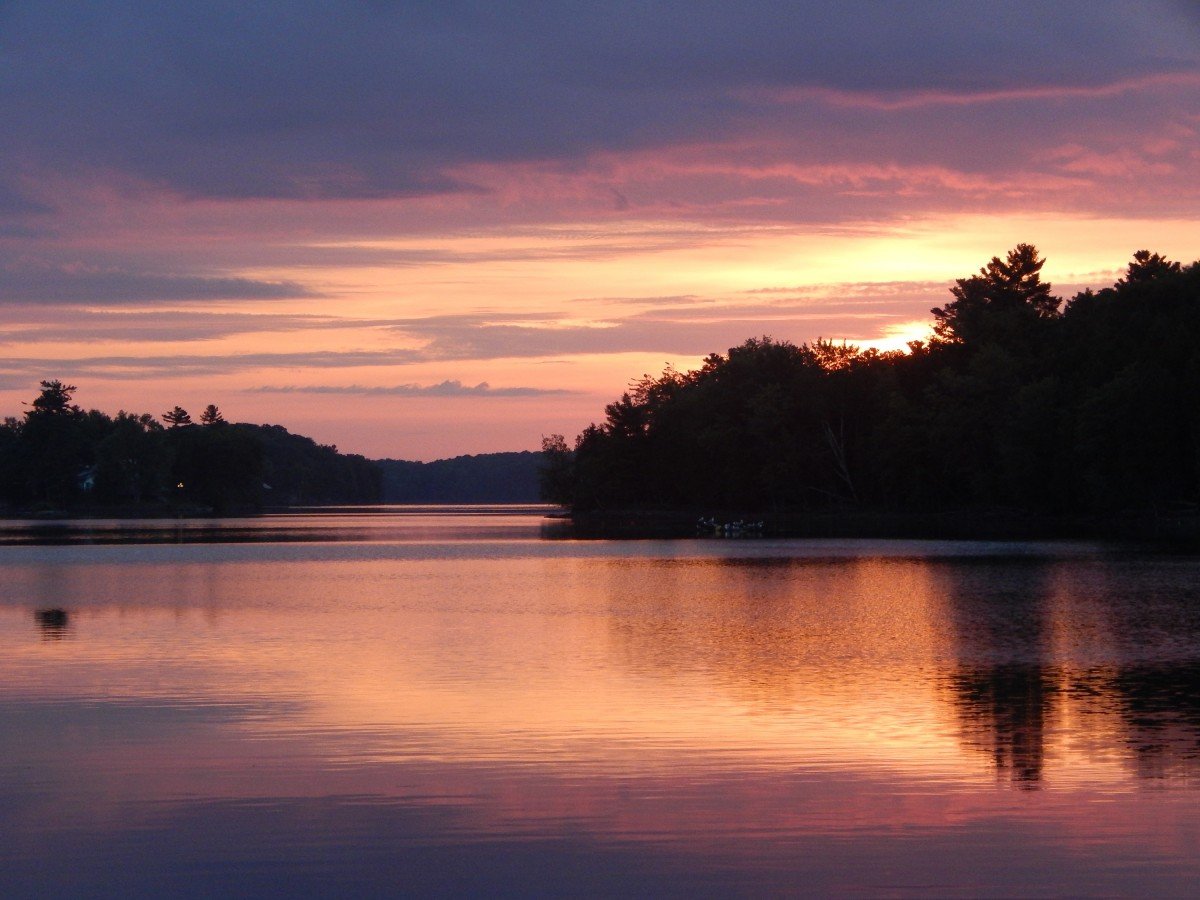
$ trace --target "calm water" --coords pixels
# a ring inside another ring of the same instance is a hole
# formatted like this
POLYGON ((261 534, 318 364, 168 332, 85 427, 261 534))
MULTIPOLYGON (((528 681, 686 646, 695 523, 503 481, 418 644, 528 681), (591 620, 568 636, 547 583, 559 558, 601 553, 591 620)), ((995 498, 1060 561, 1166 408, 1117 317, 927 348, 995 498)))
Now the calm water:
POLYGON ((1098 545, 869 541, 746 541, 582 542, 548 539, 537 509, 320 513, 218 522, 0 523, 0 877, 2 895, 497 894, 1194 895, 1200 882, 1200 558, 1154 555, 1098 545))

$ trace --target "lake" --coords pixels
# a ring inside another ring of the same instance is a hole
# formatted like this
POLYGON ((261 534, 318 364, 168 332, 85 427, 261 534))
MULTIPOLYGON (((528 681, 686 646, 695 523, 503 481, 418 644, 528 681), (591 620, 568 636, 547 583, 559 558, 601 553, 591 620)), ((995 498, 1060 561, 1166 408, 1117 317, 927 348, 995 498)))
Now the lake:
POLYGON ((1200 874, 1200 557, 1089 543, 779 540, 576 541, 565 538, 538 508, 353 508, 220 521, 0 522, 0 892, 6 896, 495 895, 1194 895, 1200 874))

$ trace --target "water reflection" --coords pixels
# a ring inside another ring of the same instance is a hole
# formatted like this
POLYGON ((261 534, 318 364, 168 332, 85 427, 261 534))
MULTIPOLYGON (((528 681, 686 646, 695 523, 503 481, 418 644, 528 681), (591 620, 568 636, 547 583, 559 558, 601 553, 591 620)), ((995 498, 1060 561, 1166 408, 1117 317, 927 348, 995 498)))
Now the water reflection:
POLYGON ((998 562, 985 560, 952 566, 938 566, 938 578, 943 591, 945 616, 957 664, 944 676, 964 744, 988 754, 997 773, 1022 789, 1036 788, 1042 779, 1045 763, 1046 726, 1058 693, 1049 660, 1055 564, 1042 561, 998 562))
MULTIPOLYGON (((282 883, 303 892, 648 893, 1022 894, 1181 893, 1200 876, 1195 760, 1200 746, 1200 564, 1191 559, 1150 559, 1086 550, 875 542, 537 542, 535 517, 430 518, 366 523, 350 512, 339 543, 272 541, 0 548, 0 834, 0 869, 19 892, 83 893, 100 878, 115 893, 268 893, 282 883)), ((338 531, 319 515, 313 531, 338 531)))
POLYGON ((947 677, 956 711, 960 717, 964 742, 989 754, 998 773, 1006 773, 1021 788, 1035 788, 1042 777, 1044 762, 1044 727, 1053 688, 1043 667, 1026 665, 998 665, 987 667, 961 667, 947 677))
POLYGON ((428 539, 529 538, 541 534, 542 517, 556 507, 514 504, 482 507, 475 505, 432 507, 412 505, 300 508, 245 518, 69 519, 53 520, 0 520, 0 546, 48 546, 158 544, 379 542, 383 541, 428 539))
POLYGON ((1061 770, 1116 755, 1139 780, 1192 779, 1200 752, 1200 590, 1192 576, 1193 565, 1167 558, 1156 564, 1120 560, 995 566, 991 564, 941 567, 948 624, 954 639, 956 665, 943 676, 947 694, 958 718, 962 742, 989 755, 996 773, 1022 788, 1038 787, 1045 775, 1051 742, 1061 770))
POLYGON ((938 641, 927 615, 926 573, 922 565, 911 560, 731 556, 720 558, 684 558, 606 567, 603 573, 611 636, 628 668, 670 680, 702 678, 720 688, 726 696, 758 713, 785 713, 826 708, 842 719, 863 723, 882 720, 928 698, 894 690, 895 684, 879 680, 880 671, 904 671, 922 665, 938 641))
POLYGON ((1195 660, 1173 664, 1135 665, 1104 673, 1100 678, 1091 680, 1091 686, 1101 697, 1112 696, 1123 722, 1126 742, 1133 751, 1137 777, 1150 780, 1181 779, 1192 781, 1200 770, 1200 663, 1195 660))
POLYGON ((603 569, 610 638, 627 669, 672 685, 701 678, 754 713, 803 719, 803 749, 809 761, 842 759, 856 730, 887 729, 892 750, 908 747, 907 766, 923 753, 946 762, 946 749, 937 742, 939 705, 950 713, 955 739, 966 752, 983 757, 1000 780, 1022 791, 1042 787, 1048 773, 1060 780, 1095 777, 1116 760, 1140 779, 1190 776, 1200 753, 1200 618, 1193 612, 1200 590, 1168 572, 1164 584, 1124 560, 893 559, 731 558, 671 559, 603 569), (1153 662, 1166 654, 1183 660, 1153 662))
POLYGON ((35 620, 40 628, 44 640, 62 640, 67 634, 69 619, 67 611, 61 608, 35 609, 34 616, 35 620))

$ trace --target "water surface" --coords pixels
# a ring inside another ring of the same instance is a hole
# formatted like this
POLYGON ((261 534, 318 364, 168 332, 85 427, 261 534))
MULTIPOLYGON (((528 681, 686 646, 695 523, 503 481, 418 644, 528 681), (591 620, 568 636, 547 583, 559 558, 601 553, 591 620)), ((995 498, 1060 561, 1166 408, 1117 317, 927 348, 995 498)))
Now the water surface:
POLYGON ((583 542, 553 539, 540 510, 527 508, 399 509, 393 507, 214 521, 0 523, 0 850, 0 886, 6 895, 112 894, 247 895, 446 893, 564 894, 1191 895, 1200 874, 1200 558, 1081 543, 729 540, 583 542))

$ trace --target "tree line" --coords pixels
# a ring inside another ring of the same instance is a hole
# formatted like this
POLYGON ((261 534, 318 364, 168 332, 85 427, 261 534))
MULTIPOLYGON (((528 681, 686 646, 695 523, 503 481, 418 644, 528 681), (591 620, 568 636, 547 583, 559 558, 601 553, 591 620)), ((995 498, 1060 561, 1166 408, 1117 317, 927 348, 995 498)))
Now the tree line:
POLYGON ((426 462, 386 459, 376 461, 383 471, 383 502, 402 504, 530 504, 538 502, 541 455, 535 451, 519 451, 468 455, 426 462))
POLYGON ((987 508, 1062 514, 1195 509, 1200 495, 1200 262, 1185 266, 1148 251, 1138 251, 1113 287, 1083 291, 1064 303, 1040 277, 1044 260, 1033 245, 1022 244, 952 286, 950 301, 934 310, 930 340, 910 342, 908 351, 882 352, 821 339, 798 346, 762 336, 707 358, 698 370, 641 377, 570 445, 560 434, 543 440, 543 497, 581 511, 656 507, 769 512, 835 508, 935 512, 987 508))
POLYGON ((195 424, 187 411, 178 406, 158 417, 121 411, 114 417, 97 410, 84 410, 72 401, 76 386, 49 379, 21 417, 6 417, 0 427, 0 502, 21 510, 74 510, 91 507, 141 510, 166 509, 216 512, 253 511, 265 505, 379 502, 383 478, 378 466, 360 456, 343 454, 278 426, 228 423, 216 405, 208 405, 195 424))

